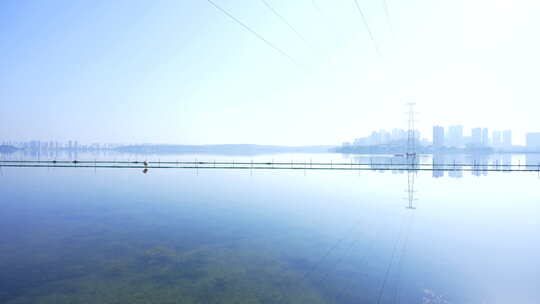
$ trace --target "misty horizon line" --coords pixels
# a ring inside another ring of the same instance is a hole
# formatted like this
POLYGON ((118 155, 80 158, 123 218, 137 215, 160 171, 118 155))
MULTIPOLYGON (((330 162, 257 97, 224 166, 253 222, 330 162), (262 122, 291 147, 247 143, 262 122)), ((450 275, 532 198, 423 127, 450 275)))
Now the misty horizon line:
POLYGON ((90 147, 94 145, 125 146, 197 146, 245 146, 278 147, 332 147, 339 146, 339 144, 303 144, 299 145, 283 144, 246 143, 207 143, 199 144, 183 143, 161 142, 105 142, 107 141, 99 142, 94 141, 90 142, 80 142, 76 140, 66 140, 62 141, 58 140, 9 140, 7 141, 1 141, 0 145, 10 145, 14 146, 22 144, 30 144, 34 143, 47 144, 62 144, 61 148, 66 148, 65 144, 72 142, 73 146, 85 146, 90 147))
MULTIPOLYGON (((14 146, 42 144, 64 148, 76 146, 95 147, 109 147, 153 145, 174 146, 221 146, 225 145, 248 146, 302 147, 335 147, 344 144, 336 137, 336 142, 331 144, 325 143, 298 144, 286 144, 276 143, 272 144, 264 143, 242 142, 208 143, 189 143, 167 142, 133 141, 95 141, 87 140, 81 141, 78 139, 66 139, 62 140, 54 139, 28 139, 0 140, 0 145, 7 145, 14 146)), ((508 128, 475 127, 469 128, 462 124, 450 124, 446 125, 437 123, 432 126, 434 128, 442 128, 444 133, 451 132, 451 129, 459 128, 462 137, 469 137, 474 135, 475 130, 490 130, 490 133, 501 132, 499 133, 512 132, 514 139, 517 139, 514 129, 508 128), (469 130, 471 132, 463 132, 469 130)), ((413 130, 416 137, 426 145, 434 140, 430 129, 426 131, 422 132, 418 127, 413 130)), ((407 128, 392 127, 394 128, 380 128, 362 132, 368 137, 374 133, 381 132, 393 133, 396 132, 408 132, 407 128)), ((523 135, 524 139, 530 134, 539 133, 535 131, 525 131, 523 135)), ((516 146, 521 146, 524 144, 512 144, 516 146)), ((355 137, 359 139, 364 137, 355 137)), ((516 140, 518 143, 522 140, 516 140)))

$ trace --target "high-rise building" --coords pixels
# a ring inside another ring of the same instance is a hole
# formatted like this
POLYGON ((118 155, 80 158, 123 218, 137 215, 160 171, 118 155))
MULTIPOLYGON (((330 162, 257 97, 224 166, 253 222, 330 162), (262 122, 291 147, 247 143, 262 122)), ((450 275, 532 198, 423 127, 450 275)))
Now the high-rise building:
POLYGON ((421 132, 418 130, 413 130, 413 139, 416 139, 414 140, 419 141, 421 137, 421 132))
POLYGON ((499 131, 493 131, 492 136, 492 145, 495 147, 500 147, 502 144, 501 132, 499 131))
POLYGON ((536 149, 540 150, 540 132, 535 132, 537 133, 527 133, 526 136, 526 144, 527 148, 536 150, 536 149))
POLYGON ((472 141, 471 144, 478 146, 482 144, 482 129, 480 128, 473 128, 471 132, 472 141))
POLYGON ((369 145, 368 138, 364 137, 362 138, 356 138, 353 143, 354 145, 359 146, 365 146, 369 145))
POLYGON ((445 143, 444 139, 444 127, 438 126, 434 126, 433 129, 433 147, 438 148, 439 148, 443 147, 445 143))
POLYGON ((503 130, 502 136, 503 146, 506 147, 511 147, 512 145, 512 131, 510 130, 505 130, 504 132, 503 130))
POLYGON ((455 147, 459 147, 463 145, 463 126, 459 125, 453 125, 455 126, 450 126, 448 130, 448 137, 446 143, 448 146, 455 147))
POLYGON ((395 141, 403 140, 407 138, 407 134, 405 130, 401 129, 396 129, 395 127, 392 131, 392 140, 395 141))
POLYGON ((380 144, 388 144, 390 142, 391 138, 391 134, 385 130, 381 129, 379 132, 380 136, 380 144))
POLYGON ((488 130, 487 128, 483 128, 482 131, 482 145, 484 146, 488 146, 489 144, 489 137, 488 130))
POLYGON ((381 142, 381 137, 379 132, 375 131, 373 131, 370 136, 369 139, 369 145, 379 145, 381 142))

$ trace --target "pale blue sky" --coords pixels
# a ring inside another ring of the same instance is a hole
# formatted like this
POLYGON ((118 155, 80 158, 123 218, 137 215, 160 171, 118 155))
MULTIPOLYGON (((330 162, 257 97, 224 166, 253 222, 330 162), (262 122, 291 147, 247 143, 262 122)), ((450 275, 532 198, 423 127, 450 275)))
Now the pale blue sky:
POLYGON ((419 129, 429 138, 432 124, 464 124, 467 129, 480 126, 515 129, 515 142, 523 143, 524 131, 540 131, 538 75, 540 68, 540 3, 532 0, 413 0, 407 1, 387 0, 389 19, 385 13, 383 0, 359 0, 381 54, 377 54, 352 0, 296 0, 267 0, 306 40, 301 39, 260 1, 213 0, 293 58, 294 62, 259 40, 206 1, 1 1, 0 9, 0 140, 60 140, 77 139, 81 142, 145 142, 191 144, 231 143, 286 144, 335 144, 369 134, 372 129, 406 127, 405 101, 417 102, 419 129))

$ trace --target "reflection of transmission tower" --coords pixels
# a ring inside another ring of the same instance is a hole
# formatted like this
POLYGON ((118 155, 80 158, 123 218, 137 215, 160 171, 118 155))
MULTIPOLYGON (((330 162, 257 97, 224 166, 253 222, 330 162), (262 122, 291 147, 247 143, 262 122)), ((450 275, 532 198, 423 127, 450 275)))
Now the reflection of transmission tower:
POLYGON ((406 156, 408 167, 407 169, 408 183, 407 191, 408 195, 408 204, 407 209, 416 209, 413 205, 414 197, 415 190, 414 185, 416 170, 417 161, 416 146, 416 133, 415 128, 414 109, 415 103, 410 101, 407 105, 409 109, 408 114, 408 126, 407 147, 406 156))
POLYGON ((407 209, 416 209, 413 205, 413 201, 417 199, 414 198, 414 193, 416 192, 414 182, 415 184, 415 176, 416 172, 413 170, 408 170, 407 174, 408 178, 408 184, 407 188, 408 198, 408 204, 407 209))

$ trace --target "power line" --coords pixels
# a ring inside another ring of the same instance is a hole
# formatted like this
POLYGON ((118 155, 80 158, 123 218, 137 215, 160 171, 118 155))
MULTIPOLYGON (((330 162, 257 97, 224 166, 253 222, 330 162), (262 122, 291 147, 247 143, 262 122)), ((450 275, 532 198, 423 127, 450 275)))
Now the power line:
POLYGON ((312 4, 316 10, 320 13, 322 13, 321 10, 317 4, 315 0, 312 0, 312 4))
POLYGON ((279 18, 296 34, 306 45, 310 46, 306 39, 289 23, 287 19, 277 12, 267 1, 263 0, 260 1, 274 14, 279 18))
POLYGON ((244 23, 235 17, 230 13, 228 11, 221 7, 211 0, 207 0, 209 3, 222 12, 234 21, 238 23, 240 25, 246 30, 255 36, 266 44, 270 47, 272 48, 288 59, 299 68, 304 69, 304 67, 300 64, 291 56, 271 42, 266 39, 258 33, 252 29, 244 23))
MULTIPOLYGON (((330 21, 328 16, 321 8, 316 2, 315 0, 312 0, 312 5, 313 7, 317 12, 319 16, 323 21, 327 33, 331 35, 333 39, 336 39, 339 37, 342 37, 342 33, 336 28, 335 23, 334 23, 330 21)), ((324 52, 324 56, 325 56, 327 60, 331 61, 331 57, 328 52, 328 43, 325 43, 327 47, 320 51, 324 52)), ((334 40, 336 44, 339 40, 334 40)))
POLYGON ((392 21, 391 21, 389 9, 387 0, 382 0, 383 2, 384 11, 385 13, 388 26, 392 39, 395 40, 393 28, 392 21))
POLYGON ((382 0, 383 2, 384 11, 387 19, 388 25, 389 23, 390 28, 392 28, 390 20, 390 16, 387 2, 386 0, 382 0))
POLYGON ((354 0, 356 7, 360 15, 364 25, 365 26, 371 40, 372 41, 377 54, 380 56, 381 56, 378 46, 375 40, 368 23, 362 10, 357 0, 354 0))

